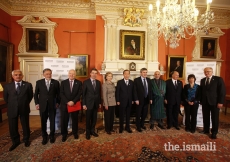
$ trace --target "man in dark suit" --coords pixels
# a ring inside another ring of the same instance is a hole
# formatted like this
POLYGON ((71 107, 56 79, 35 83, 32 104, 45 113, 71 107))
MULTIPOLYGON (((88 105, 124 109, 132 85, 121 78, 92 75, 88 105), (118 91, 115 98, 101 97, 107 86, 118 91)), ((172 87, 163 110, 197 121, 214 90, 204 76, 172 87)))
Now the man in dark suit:
POLYGON ((132 131, 130 128, 130 113, 133 102, 133 99, 134 85, 133 81, 129 79, 130 75, 130 71, 128 70, 124 70, 123 73, 124 78, 120 80, 117 82, 116 93, 116 97, 117 105, 119 105, 119 123, 120 127, 119 129, 119 133, 122 133, 123 131, 124 116, 126 116, 126 124, 125 129, 128 133, 132 133, 132 131))
POLYGON ((78 117, 79 111, 76 111, 68 113, 67 105, 70 106, 72 106, 76 104, 76 102, 80 102, 82 93, 82 82, 76 79, 75 80, 76 75, 76 71, 74 69, 70 69, 68 73, 68 79, 65 80, 61 82, 61 88, 60 92, 61 102, 61 126, 62 142, 65 142, 67 138, 68 130, 69 114, 71 115, 72 123, 72 131, 75 139, 77 139, 79 138, 78 133, 78 117))
POLYGON ((136 123, 137 131, 141 132, 142 131, 141 128, 145 130, 146 130, 146 127, 144 126, 144 122, 147 116, 148 110, 148 105, 149 103, 152 104, 152 94, 151 85, 151 81, 148 77, 147 79, 147 70, 146 68, 142 68, 140 71, 140 77, 134 79, 134 98, 136 105, 136 123))
POLYGON ((213 76, 213 69, 210 67, 206 67, 204 70, 205 78, 201 79, 200 85, 201 89, 201 99, 203 118, 203 124, 204 124, 202 133, 205 134, 209 134, 210 122, 210 113, 211 111, 212 126, 211 133, 212 133, 211 137, 212 139, 216 139, 217 138, 216 136, 218 132, 219 120, 219 111, 223 106, 224 101, 225 99, 226 91, 224 82, 222 78, 217 76, 213 76))
POLYGON ((13 145, 9 148, 9 152, 15 149, 20 143, 20 136, 18 130, 18 117, 20 117, 20 119, 23 131, 23 140, 25 144, 25 147, 29 147, 30 143, 29 140, 30 134, 29 119, 30 107, 30 103, 33 97, 33 91, 32 84, 28 82, 26 82, 22 80, 23 76, 22 71, 18 70, 14 70, 12 73, 12 76, 14 80, 14 82, 5 85, 3 93, 4 99, 8 106, 7 107, 7 111, 9 126, 10 135, 13 145))
POLYGON ((97 118, 97 114, 98 108, 101 108, 101 82, 98 80, 96 80, 97 74, 98 73, 97 69, 93 68, 90 73, 90 78, 84 81, 83 84, 83 96, 82 94, 83 100, 83 109, 86 110, 86 139, 88 140, 90 139, 90 135, 92 135, 96 137, 98 137, 98 135, 95 131, 96 122, 97 118))
POLYGON ((56 108, 58 108, 60 102, 59 101, 59 96, 60 86, 58 81, 53 79, 52 78, 52 70, 47 68, 43 70, 43 73, 44 79, 38 80, 36 83, 34 98, 36 109, 39 110, 40 114, 41 121, 42 135, 43 138, 42 143, 44 145, 46 144, 48 140, 47 127, 47 120, 49 117, 50 125, 50 132, 49 136, 50 140, 50 144, 55 142, 54 136, 55 132, 55 124, 56 108))
POLYGON ((173 71, 172 75, 172 79, 168 79, 166 82, 166 86, 165 103, 167 104, 166 108, 167 122, 167 129, 170 129, 173 125, 177 130, 181 130, 180 129, 178 125, 178 115, 180 110, 180 106, 182 97, 183 88, 183 84, 179 79, 178 81, 179 75, 180 74, 176 71, 173 71))

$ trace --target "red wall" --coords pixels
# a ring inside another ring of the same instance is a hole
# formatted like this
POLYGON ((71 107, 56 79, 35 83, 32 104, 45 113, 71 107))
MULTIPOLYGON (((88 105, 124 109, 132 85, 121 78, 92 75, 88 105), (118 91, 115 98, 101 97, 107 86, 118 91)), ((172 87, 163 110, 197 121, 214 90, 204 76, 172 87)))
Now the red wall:
MULTIPOLYGON (((55 38, 59 48, 60 57, 68 57, 68 54, 89 54, 89 69, 95 67, 100 70, 101 68, 101 64, 104 59, 104 21, 100 16, 96 16, 96 20, 82 20, 70 19, 54 18, 50 18, 51 21, 56 22, 58 26, 56 27, 55 32, 55 38), (70 33, 63 31, 69 31, 72 30, 77 31, 94 32, 92 33, 72 33, 70 38, 70 33)), ((0 22, 6 26, 10 27, 9 34, 9 40, 5 27, 0 26, 0 39, 6 40, 6 41, 10 40, 14 45, 14 69, 20 68, 19 67, 18 59, 16 55, 18 52, 18 45, 21 39, 22 35, 22 28, 16 21, 21 19, 23 17, 15 16, 10 16, 6 13, 0 9, 0 22)), ((179 47, 173 49, 166 45, 163 38, 160 39, 158 47, 159 49, 159 54, 158 58, 161 65, 167 70, 167 59, 168 55, 183 55, 187 56, 187 60, 188 62, 192 61, 192 52, 195 45, 195 36, 190 39, 181 39, 179 47)), ((226 66, 230 64, 230 57, 227 53, 227 51, 230 51, 230 46, 228 46, 230 43, 230 29, 226 30, 222 30, 226 34, 220 37, 220 43, 219 41, 223 61, 221 69, 221 75, 225 81, 227 89, 228 95, 230 92, 230 66, 226 66)), ((97 79, 102 80, 102 76, 99 75, 97 79)), ((163 79, 166 79, 166 73, 163 77, 163 79)), ((87 78, 79 78, 81 81, 87 78)))

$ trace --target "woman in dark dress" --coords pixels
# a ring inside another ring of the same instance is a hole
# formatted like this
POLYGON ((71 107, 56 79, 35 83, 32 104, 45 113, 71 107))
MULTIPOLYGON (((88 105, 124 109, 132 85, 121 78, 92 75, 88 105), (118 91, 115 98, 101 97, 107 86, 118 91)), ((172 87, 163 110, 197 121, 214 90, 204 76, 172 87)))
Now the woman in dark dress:
POLYGON ((195 83, 196 79, 195 75, 194 74, 190 74, 189 76, 188 74, 188 81, 189 83, 184 86, 183 94, 184 98, 184 102, 185 118, 185 129, 187 132, 191 131, 191 133, 195 133, 196 126, 197 122, 197 111, 199 106, 200 96, 200 87, 199 85, 195 83))

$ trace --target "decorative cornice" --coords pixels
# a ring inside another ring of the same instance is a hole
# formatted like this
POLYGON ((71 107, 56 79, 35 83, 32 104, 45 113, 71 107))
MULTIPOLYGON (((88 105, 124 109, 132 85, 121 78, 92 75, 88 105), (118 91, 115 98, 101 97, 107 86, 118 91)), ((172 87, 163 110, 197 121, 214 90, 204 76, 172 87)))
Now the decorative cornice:
MULTIPOLYGON (((148 12, 147 13, 149 3, 154 4, 156 0, 98 0, 0 0, 0 8, 12 16, 24 16, 29 14, 36 16, 44 16, 52 18, 63 18, 86 19, 96 19, 96 15, 113 15, 123 17, 124 8, 137 7, 145 10, 144 18, 147 16, 148 12)), ((211 6, 211 10, 213 10, 215 17, 215 21, 210 24, 218 26, 222 28, 229 28, 230 24, 230 9, 225 6, 211 6)), ((205 12, 207 6, 197 5, 200 15, 205 12)))

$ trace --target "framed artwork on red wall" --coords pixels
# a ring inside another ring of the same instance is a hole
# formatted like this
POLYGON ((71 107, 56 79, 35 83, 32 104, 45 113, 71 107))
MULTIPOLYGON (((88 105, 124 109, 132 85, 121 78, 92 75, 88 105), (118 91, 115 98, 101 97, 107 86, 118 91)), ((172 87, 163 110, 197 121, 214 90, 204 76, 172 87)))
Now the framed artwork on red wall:
POLYGON ((41 29, 27 28, 26 31, 26 52, 39 53, 47 53, 48 51, 48 30, 46 29, 41 29))
POLYGON ((0 40, 0 83, 3 85, 7 83, 10 83, 12 80, 12 74, 11 76, 12 68, 13 51, 13 44, 11 43, 0 40))
POLYGON ((172 75, 174 71, 177 71, 179 74, 179 79, 184 79, 185 67, 186 60, 187 56, 180 56, 168 55, 168 64, 167 77, 168 79, 172 78, 172 75))
POLYGON ((69 53, 68 58, 72 58, 76 60, 75 70, 76 72, 76 77, 87 77, 88 75, 88 55, 84 54, 70 54, 69 53))

